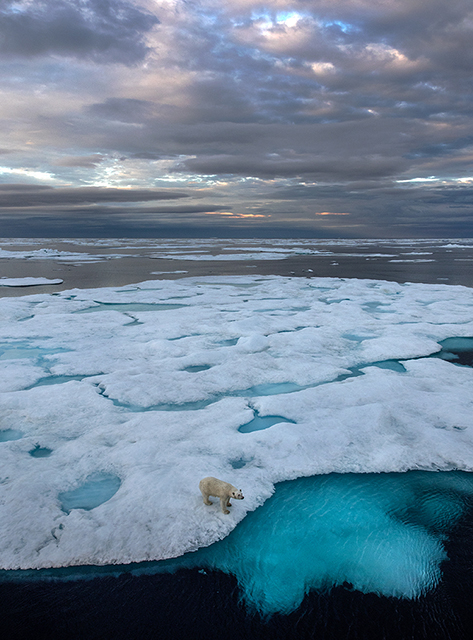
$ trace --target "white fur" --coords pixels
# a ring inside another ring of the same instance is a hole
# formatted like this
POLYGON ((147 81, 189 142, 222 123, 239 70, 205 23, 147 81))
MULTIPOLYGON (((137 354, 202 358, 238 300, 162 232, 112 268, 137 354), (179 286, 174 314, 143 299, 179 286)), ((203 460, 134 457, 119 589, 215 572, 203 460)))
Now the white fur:
POLYGON ((245 498, 244 497, 241 490, 228 483, 213 477, 207 477, 199 482, 199 487, 203 497, 204 504, 209 505, 213 504, 209 500, 209 496, 212 496, 220 498, 221 509, 224 514, 228 514, 230 513, 226 507, 232 506, 230 502, 230 498, 241 500, 245 498))

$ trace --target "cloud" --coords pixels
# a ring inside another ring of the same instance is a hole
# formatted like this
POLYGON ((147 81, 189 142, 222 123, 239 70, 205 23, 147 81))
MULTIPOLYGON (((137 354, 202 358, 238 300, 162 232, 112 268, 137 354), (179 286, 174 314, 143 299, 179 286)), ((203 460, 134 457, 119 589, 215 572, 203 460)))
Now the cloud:
POLYGON ((401 170, 404 164, 401 159, 356 157, 348 158, 324 158, 323 156, 299 157, 292 155, 274 158, 249 156, 242 157, 223 155, 187 159, 177 168, 184 171, 208 175, 246 175, 264 178, 290 177, 337 180, 354 180, 360 178, 369 178, 393 175, 401 170))
POLYGON ((87 156, 78 156, 62 157, 57 160, 55 164, 60 167, 79 167, 92 168, 104 161, 104 157, 99 154, 94 154, 87 156))
POLYGON ((324 212, 316 212, 315 215, 318 216, 346 216, 350 215, 350 213, 334 212, 322 211, 324 212))
POLYGON ((90 105, 86 107, 85 112, 89 115, 110 121, 129 123, 143 122, 151 115, 154 107, 153 102, 128 98, 108 98, 103 102, 90 105))
POLYGON ((31 185, 0 185, 0 208, 56 206, 62 206, 67 205, 74 206, 87 204, 92 205, 98 203, 134 203, 163 200, 171 200, 189 197, 188 193, 181 191, 149 189, 124 189, 89 187, 71 188, 59 188, 31 185))
POLYGON ((0 190, 1 206, 22 216, 52 207, 57 225, 67 211, 124 220, 124 216, 141 229, 158 224, 148 216, 174 216, 175 222, 190 228, 228 225, 229 232, 246 234, 248 229, 309 234, 334 233, 367 235, 440 233, 444 235, 472 232, 470 186, 473 146, 471 87, 473 12, 470 0, 403 0, 376 2, 367 0, 250 0, 186 2, 182 0, 54 0, 0 2, 0 68, 4 89, 0 111, 4 142, 0 178, 57 185, 54 189, 0 190), (172 193, 187 199, 171 212, 172 193))
POLYGON ((143 59, 148 50, 142 37, 160 21, 156 16, 137 7, 134 3, 124 0, 38 0, 31 2, 24 0, 15 2, 5 1, 1 5, 0 36, 0 56, 17 56, 29 58, 38 56, 55 55, 86 58, 100 62, 111 62, 131 64, 143 59))

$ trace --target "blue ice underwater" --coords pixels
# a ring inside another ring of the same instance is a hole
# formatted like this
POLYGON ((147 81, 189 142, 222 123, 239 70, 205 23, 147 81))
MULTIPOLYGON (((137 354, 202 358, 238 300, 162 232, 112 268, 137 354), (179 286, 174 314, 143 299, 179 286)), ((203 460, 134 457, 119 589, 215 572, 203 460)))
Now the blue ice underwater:
POLYGON ((373 474, 334 474, 302 478, 278 484, 274 495, 261 507, 248 515, 228 537, 215 544, 172 560, 157 563, 155 569, 162 571, 174 571, 181 568, 197 568, 222 571, 237 577, 243 600, 249 609, 266 616, 277 613, 288 614, 298 608, 309 590, 328 590, 334 586, 343 586, 366 593, 403 598, 417 598, 435 587, 441 579, 441 563, 448 559, 443 544, 450 530, 473 503, 473 474, 462 472, 439 472, 413 471, 405 473, 373 474))
MULTIPOLYGON (((226 538, 210 546, 171 560, 107 567, 74 567, 36 571, 3 571, 2 579, 84 579, 102 575, 174 573, 180 569, 219 570, 237 577, 243 603, 249 611, 267 617, 277 613, 289 614, 300 606, 306 594, 311 590, 324 591, 336 586, 386 596, 413 599, 426 594, 438 584, 442 575, 441 564, 449 559, 443 546, 453 527, 473 507, 473 474, 459 471, 441 472, 412 471, 404 473, 357 474, 333 474, 301 478, 277 484, 275 494, 255 511, 250 513, 226 538)), ((110 498, 120 487, 115 476, 102 474, 89 478, 83 486, 60 496, 64 510, 69 511, 74 508, 91 509, 110 498)))

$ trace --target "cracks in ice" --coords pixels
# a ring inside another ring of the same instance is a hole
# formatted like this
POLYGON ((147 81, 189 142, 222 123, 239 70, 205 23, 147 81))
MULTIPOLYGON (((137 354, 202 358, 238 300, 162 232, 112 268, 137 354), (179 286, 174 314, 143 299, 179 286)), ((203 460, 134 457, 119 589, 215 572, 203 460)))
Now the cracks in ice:
POLYGON ((54 527, 51 531, 51 535, 58 543, 60 540, 61 535, 57 535, 56 531, 57 532, 61 532, 64 528, 64 524, 60 523, 57 527, 54 527))
POLYGON ((124 315, 130 318, 131 318, 131 322, 125 324, 124 326, 132 326, 143 325, 144 323, 140 321, 130 313, 124 313, 124 315))

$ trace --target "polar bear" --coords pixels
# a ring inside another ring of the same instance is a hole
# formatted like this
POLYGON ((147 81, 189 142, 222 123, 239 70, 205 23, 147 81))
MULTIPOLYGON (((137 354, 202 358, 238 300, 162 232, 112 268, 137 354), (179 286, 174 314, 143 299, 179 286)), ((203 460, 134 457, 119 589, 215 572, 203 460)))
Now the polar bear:
POLYGON ((228 514, 230 513, 226 507, 232 506, 230 502, 230 498, 241 500, 244 499, 243 492, 230 484, 214 477, 206 477, 200 481, 199 488, 203 497, 204 504, 209 505, 213 504, 209 500, 209 496, 212 496, 220 498, 221 509, 224 514, 228 514))

